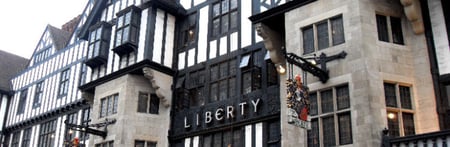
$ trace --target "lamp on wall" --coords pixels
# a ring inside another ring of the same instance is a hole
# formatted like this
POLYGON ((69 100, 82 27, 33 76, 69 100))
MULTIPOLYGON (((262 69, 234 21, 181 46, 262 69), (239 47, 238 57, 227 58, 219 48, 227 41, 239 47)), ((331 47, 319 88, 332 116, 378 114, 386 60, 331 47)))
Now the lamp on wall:
POLYGON ((286 74, 286 69, 283 65, 279 64, 277 64, 276 67, 277 72, 282 75, 286 74))
POLYGON ((395 119, 396 115, 394 113, 390 112, 387 114, 387 117, 390 119, 395 119))

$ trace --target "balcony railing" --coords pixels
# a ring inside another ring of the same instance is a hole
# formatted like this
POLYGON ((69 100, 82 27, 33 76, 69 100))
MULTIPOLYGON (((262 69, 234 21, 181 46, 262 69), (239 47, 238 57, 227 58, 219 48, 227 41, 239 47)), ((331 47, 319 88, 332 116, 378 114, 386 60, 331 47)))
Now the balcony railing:
POLYGON ((383 146, 398 147, 450 147, 450 130, 444 130, 446 131, 433 132, 431 133, 421 134, 410 136, 391 138, 388 137, 390 136, 383 136, 383 146))

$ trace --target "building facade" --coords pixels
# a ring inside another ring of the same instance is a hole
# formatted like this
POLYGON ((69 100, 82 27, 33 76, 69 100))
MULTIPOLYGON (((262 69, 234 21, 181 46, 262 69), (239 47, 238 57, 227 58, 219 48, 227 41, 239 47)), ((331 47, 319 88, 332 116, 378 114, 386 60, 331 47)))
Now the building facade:
POLYGON ((25 68, 28 63, 28 60, 22 57, 17 56, 3 51, 0 51, 0 58, 1 62, 0 67, 2 69, 7 69, 9 70, 5 70, 0 73, 0 118, 2 118, 0 122, 0 141, 1 143, 4 137, 4 131, 3 127, 6 121, 5 117, 9 112, 8 107, 9 109, 10 102, 14 92, 12 91, 11 86, 12 86, 9 79, 13 78, 18 73, 25 68))
MULTIPOLYGON (((442 68, 449 64, 442 61, 448 59, 448 33, 445 27, 449 23, 444 19, 446 14, 440 9, 446 6, 439 1, 425 1, 414 0, 406 1, 304 1, 298 5, 283 6, 251 17, 252 21, 261 28, 261 33, 267 49, 286 49, 286 53, 293 53, 306 58, 312 57, 320 61, 322 54, 330 56, 345 51, 348 55, 343 59, 319 63, 326 64, 330 79, 324 83, 309 73, 307 79, 310 90, 311 118, 311 130, 299 132, 295 137, 302 139, 288 138, 281 139, 289 141, 285 145, 296 142, 305 146, 381 146, 382 130, 388 129, 390 137, 408 136, 443 130, 448 126, 443 110, 448 105, 439 101, 449 100, 447 95, 441 95, 439 91, 446 91, 445 86, 438 85, 444 83, 445 74, 436 75, 435 71, 447 71, 442 68), (282 20, 284 24, 278 24, 275 20, 282 20), (438 39, 432 40, 433 36, 438 39)), ((293 129, 291 126, 281 127, 283 134, 293 129)), ((294 73, 301 73, 304 68, 294 68, 294 73)), ((286 124, 286 119, 281 118, 282 124, 286 124)), ((280 98, 284 98, 286 94, 282 92, 280 98)), ((280 76, 282 80, 287 76, 280 76)), ((285 90, 281 85, 281 92, 285 90)))
POLYGON ((144 146, 202 147, 353 146, 380 146, 382 142, 382 130, 388 129, 390 136, 401 137, 443 130, 448 127, 449 90, 448 86, 449 34, 449 13, 444 7, 448 2, 428 0, 346 0, 336 1, 314 0, 97 0, 89 2, 85 10, 74 27, 64 27, 74 31, 65 37, 64 31, 48 26, 39 43, 28 67, 11 80, 15 91, 5 123, 3 144, 13 146, 36 144, 40 146, 67 146, 73 138, 78 137, 84 146, 144 146), (288 116, 286 79, 293 78, 293 74, 301 74, 305 85, 309 87, 309 123, 305 129, 290 124, 288 116), (289 61, 286 52, 318 61, 327 78, 322 79, 289 61), (326 58, 345 52, 346 56, 333 60, 326 58), (96 129, 88 135, 82 131, 73 131, 77 129, 96 129), (288 74, 282 74, 282 69, 287 69, 288 74))
POLYGON ((84 24, 86 17, 89 13, 93 3, 89 2, 84 11, 85 13, 75 18, 63 26, 64 30, 48 25, 39 40, 32 56, 24 70, 16 74, 10 81, 13 94, 10 100, 7 114, 4 118, 5 122, 2 134, 6 136, 2 138, 2 146, 37 146, 41 147, 58 146, 68 146, 76 135, 82 143, 88 142, 89 135, 71 130, 67 128, 64 122, 83 124, 87 124, 89 119, 90 112, 90 108, 86 101, 82 100, 82 92, 78 90, 78 86, 85 81, 84 74, 86 67, 83 65, 86 52, 85 47, 88 43, 77 38, 74 34, 80 29, 79 25, 84 24))

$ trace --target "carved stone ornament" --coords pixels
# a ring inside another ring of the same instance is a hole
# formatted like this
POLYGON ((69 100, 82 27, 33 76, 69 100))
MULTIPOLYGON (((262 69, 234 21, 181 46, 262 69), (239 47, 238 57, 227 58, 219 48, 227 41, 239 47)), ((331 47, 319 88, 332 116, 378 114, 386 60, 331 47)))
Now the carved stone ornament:
POLYGON ((415 34, 422 34, 424 31, 424 29, 420 4, 419 0, 400 0, 401 3, 404 7, 404 12, 407 18, 410 22, 412 26, 413 30, 415 34))
POLYGON ((148 67, 144 67, 143 69, 144 77, 146 77, 150 82, 152 86, 155 90, 155 92, 158 98, 160 98, 160 100, 162 103, 166 108, 170 106, 170 103, 167 97, 170 97, 165 95, 171 93, 165 90, 166 89, 170 89, 170 84, 168 84, 167 85, 167 81, 161 80, 156 80, 157 77, 156 77, 154 72, 153 69, 152 69, 148 67), (169 87, 162 88, 162 86, 165 86, 168 85, 169 87))
POLYGON ((277 32, 271 29, 267 26, 261 23, 257 23, 259 24, 256 24, 256 30, 258 35, 263 38, 263 42, 265 47, 269 52, 270 57, 272 61, 276 66, 280 65, 286 68, 286 60, 284 56, 283 51, 282 42, 280 33, 277 32))

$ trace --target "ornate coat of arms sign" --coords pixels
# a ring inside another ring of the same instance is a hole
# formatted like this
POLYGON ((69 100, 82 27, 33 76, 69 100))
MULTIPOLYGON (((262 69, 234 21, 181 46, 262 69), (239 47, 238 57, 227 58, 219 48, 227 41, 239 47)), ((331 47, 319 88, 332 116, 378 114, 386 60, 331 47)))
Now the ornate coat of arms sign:
POLYGON ((309 93, 308 89, 309 90, 307 86, 303 85, 302 80, 300 75, 296 75, 294 80, 292 79, 288 79, 286 85, 287 83, 287 103, 288 123, 302 128, 311 129, 310 122, 309 112, 310 110, 309 93))

